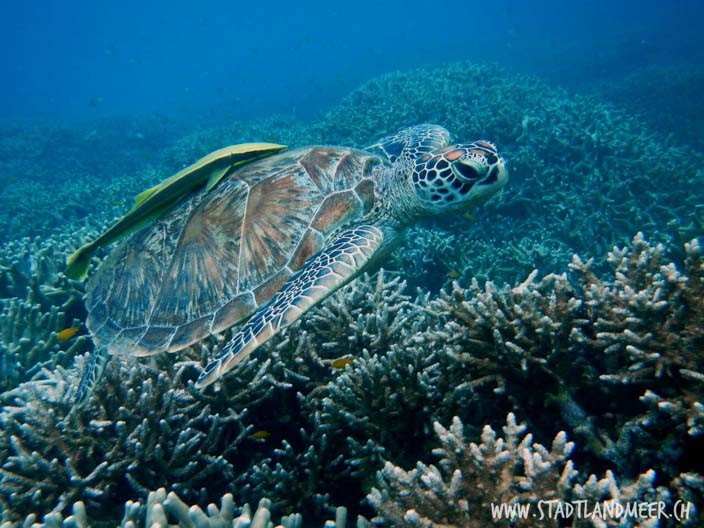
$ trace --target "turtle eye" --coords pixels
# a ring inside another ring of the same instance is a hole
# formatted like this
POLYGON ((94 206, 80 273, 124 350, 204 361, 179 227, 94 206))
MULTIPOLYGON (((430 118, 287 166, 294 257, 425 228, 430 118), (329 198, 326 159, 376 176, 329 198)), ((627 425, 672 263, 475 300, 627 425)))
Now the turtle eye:
POLYGON ((477 170, 472 166, 468 164, 464 163, 460 161, 460 162, 453 164, 453 168, 458 175, 463 178, 467 180, 478 180, 481 176, 477 170))

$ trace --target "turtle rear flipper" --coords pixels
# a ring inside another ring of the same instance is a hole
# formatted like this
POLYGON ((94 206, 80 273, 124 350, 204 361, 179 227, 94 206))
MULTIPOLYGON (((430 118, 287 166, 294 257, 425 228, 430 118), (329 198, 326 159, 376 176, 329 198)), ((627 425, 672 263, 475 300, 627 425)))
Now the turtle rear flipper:
POLYGON ((110 355, 107 348, 103 347, 96 347, 89 357, 84 367, 76 392, 74 399, 74 408, 78 409, 84 406, 94 391, 97 384, 101 377, 110 358, 110 355))
POLYGON ((208 363, 196 382, 197 388, 204 388, 218 379, 269 339, 296 321, 307 311, 319 303, 360 274, 373 258, 379 254, 384 242, 384 233, 375 226, 364 225, 355 227, 341 232, 316 256, 309 260, 297 274, 293 276, 275 296, 247 322, 223 349, 220 355, 208 363))
POLYGON ((162 214, 165 210, 184 196, 205 185, 208 192, 232 169, 284 150, 286 146, 269 143, 244 143, 223 148, 211 153, 155 186, 137 195, 134 206, 120 219, 96 239, 84 245, 68 257, 65 273, 70 278, 77 280, 85 279, 92 254, 99 248, 109 244, 150 222, 162 214))

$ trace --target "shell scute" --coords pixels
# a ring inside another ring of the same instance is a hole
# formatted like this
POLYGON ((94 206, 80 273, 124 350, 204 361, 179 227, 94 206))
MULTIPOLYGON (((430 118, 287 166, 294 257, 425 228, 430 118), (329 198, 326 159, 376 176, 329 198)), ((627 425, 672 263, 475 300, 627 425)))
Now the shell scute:
POLYGON ((299 242, 288 263, 288 266, 291 270, 296 271, 302 267, 307 260, 322 249, 324 245, 324 237, 319 231, 309 228, 304 233, 299 242))
POLYGON ((300 158, 300 164, 303 168, 312 182, 316 185, 322 194, 326 195, 334 191, 334 172, 330 169, 337 166, 343 154, 340 153, 331 148, 313 148, 307 153, 300 158))
POLYGON ((182 214, 188 214, 188 221, 182 226, 177 245, 170 253, 171 257, 164 272, 158 297, 154 300, 150 324, 181 324, 212 312, 236 294, 238 272, 237 268, 238 248, 247 190, 245 183, 227 181, 226 192, 218 193, 201 202, 190 211, 183 209, 182 214))
POLYGON ((359 180, 361 174, 363 174, 364 164, 364 160, 352 153, 347 153, 341 157, 334 172, 334 191, 339 191, 349 189, 359 180))
POLYGON ((136 346, 148 329, 147 326, 139 326, 141 327, 127 328, 122 330, 110 343, 110 349, 118 354, 134 354, 136 350, 136 346))
POLYGON ((352 218, 361 216, 365 207, 354 191, 347 190, 331 194, 326 198, 319 207, 311 223, 311 227, 321 232, 328 232, 347 222, 352 218))
POLYGON ((247 317, 257 309, 258 305, 255 300, 254 295, 250 292, 246 292, 235 297, 229 301, 215 312, 211 324, 210 333, 220 333, 233 325, 232 321, 239 321, 247 317))
POLYGON ((175 329, 172 327, 162 327, 150 326, 146 332, 135 346, 133 354, 137 356, 145 356, 153 354, 157 350, 166 350, 171 340, 175 333, 175 329))
MULTIPOLYGON (((179 326, 168 345, 167 352, 175 352, 193 344, 207 337, 210 333, 211 316, 205 316, 187 323, 179 326)), ((153 353, 160 351, 161 350, 154 350, 153 353)))
MULTIPOLYGON (((92 312, 92 318, 100 323, 94 330, 96 337, 96 343, 100 345, 105 345, 112 342, 120 333, 124 329, 111 319, 110 318, 106 307, 104 312, 92 312)), ((103 308, 106 305, 102 304, 103 308)))
POLYGON ((373 207, 375 200, 375 188, 373 180, 369 179, 364 179, 354 187, 354 191, 357 195, 363 205, 363 214, 369 213, 373 207))
POLYGON ((309 179, 303 178, 299 167, 295 166, 278 173, 252 187, 248 196, 243 231, 243 237, 239 260, 239 292, 250 290, 260 284, 285 264, 308 225, 322 197, 320 191, 309 179))

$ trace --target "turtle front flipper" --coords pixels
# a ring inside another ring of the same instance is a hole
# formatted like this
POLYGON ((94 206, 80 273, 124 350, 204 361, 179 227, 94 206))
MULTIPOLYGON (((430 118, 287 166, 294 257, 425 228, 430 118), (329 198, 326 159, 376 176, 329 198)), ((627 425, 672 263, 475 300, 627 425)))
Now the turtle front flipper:
POLYGON ((214 382, 269 339, 296 321, 307 311, 319 303, 360 274, 368 263, 377 255, 384 244, 384 235, 380 228, 364 225, 345 230, 336 235, 320 253, 306 262, 299 272, 294 275, 274 297, 249 320, 223 349, 220 355, 206 365, 195 384, 199 388, 203 388, 214 382))

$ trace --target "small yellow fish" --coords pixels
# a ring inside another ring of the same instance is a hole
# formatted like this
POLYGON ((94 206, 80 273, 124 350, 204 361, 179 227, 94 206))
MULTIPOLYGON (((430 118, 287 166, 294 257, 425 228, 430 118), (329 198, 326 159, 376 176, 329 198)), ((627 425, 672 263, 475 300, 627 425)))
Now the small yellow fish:
POLYGON ((115 206, 121 206, 125 203, 124 202, 119 200, 114 200, 116 201, 112 201, 112 205, 115 206))
POLYGON ((463 215, 463 218, 469 221, 473 222, 477 220, 477 218, 469 212, 465 212, 463 215))
POLYGON ((447 277, 451 279, 456 279, 460 277, 461 275, 459 271, 455 270, 451 270, 451 271, 447 273, 447 277))
POLYGON ((351 365, 354 361, 350 358, 343 357, 341 358, 335 359, 331 364, 332 368, 337 369, 344 369, 347 365, 351 365))
POLYGON ((256 431, 247 437, 253 440, 264 440, 270 437, 272 433, 270 431, 264 430, 258 430, 256 431))
POLYGON ((69 327, 57 332, 56 336, 58 340, 63 341, 69 340, 77 334, 80 328, 74 327, 69 327))

